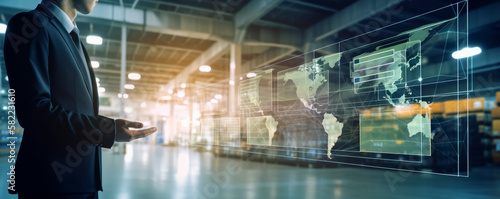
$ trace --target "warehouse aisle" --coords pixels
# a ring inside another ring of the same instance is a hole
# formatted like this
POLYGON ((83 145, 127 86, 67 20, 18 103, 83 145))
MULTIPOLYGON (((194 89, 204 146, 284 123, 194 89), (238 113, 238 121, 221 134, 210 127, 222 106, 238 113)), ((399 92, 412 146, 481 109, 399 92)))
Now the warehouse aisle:
POLYGON ((109 150, 103 150, 103 174, 104 192, 100 193, 102 199, 126 199, 149 198, 153 199, 176 198, 271 198, 373 198, 373 196, 383 196, 387 198, 487 198, 493 195, 500 196, 500 168, 494 167, 476 168, 472 170, 470 178, 460 178, 423 174, 405 173, 401 174, 392 171, 368 169, 358 167, 321 169, 307 168, 299 168, 290 166, 240 160, 229 158, 215 157, 212 153, 199 151, 183 147, 174 147, 152 146, 144 144, 129 144, 126 156, 114 154, 109 150), (390 186, 385 176, 399 176, 395 182, 394 186, 390 186))

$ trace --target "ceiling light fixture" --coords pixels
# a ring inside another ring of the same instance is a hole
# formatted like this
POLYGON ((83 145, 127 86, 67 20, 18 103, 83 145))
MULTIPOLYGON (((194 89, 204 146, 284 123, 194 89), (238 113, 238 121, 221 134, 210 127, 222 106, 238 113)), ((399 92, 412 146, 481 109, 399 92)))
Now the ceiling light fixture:
POLYGON ((6 33, 7 25, 3 23, 0 23, 0 34, 5 34, 6 33))
POLYGON ((92 68, 99 68, 100 64, 98 61, 91 61, 91 64, 92 68))
POLYGON ((87 35, 86 41, 88 44, 97 45, 102 45, 103 41, 102 37, 95 35, 89 35, 88 37, 87 35))
POLYGON ((481 53, 482 52, 481 48, 477 47, 473 47, 471 48, 467 47, 465 48, 461 49, 463 50, 456 51, 452 53, 452 57, 455 59, 460 59, 477 55, 481 53))
POLYGON ((177 97, 181 98, 185 97, 185 93, 181 91, 180 90, 177 94, 177 97))
POLYGON ((126 89, 130 89, 130 90, 135 88, 136 87, 132 84, 125 84, 124 87, 126 89))
POLYGON ((138 73, 129 73, 128 76, 129 79, 134 80, 139 80, 141 77, 142 76, 138 73))
POLYGON ((211 67, 207 65, 203 65, 199 67, 199 70, 202 72, 210 72, 211 71, 211 67))

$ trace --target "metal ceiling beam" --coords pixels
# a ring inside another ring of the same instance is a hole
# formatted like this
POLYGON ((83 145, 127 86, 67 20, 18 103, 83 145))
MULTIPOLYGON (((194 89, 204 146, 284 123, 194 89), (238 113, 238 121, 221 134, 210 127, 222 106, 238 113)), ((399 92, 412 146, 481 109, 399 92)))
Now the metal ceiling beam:
POLYGON ((264 20, 255 20, 253 24, 260 26, 266 26, 278 28, 289 29, 292 31, 300 31, 302 30, 298 27, 281 23, 277 22, 268 21, 264 20))
POLYGON ((245 73, 258 68, 264 67, 291 54, 292 53, 297 49, 293 48, 282 48, 272 47, 270 48, 259 55, 246 62, 242 65, 242 69, 247 71, 242 71, 242 73, 245 73))
MULTIPOLYGON (((169 46, 163 45, 154 44, 138 43, 140 42, 127 41, 127 44, 129 44, 141 46, 154 47, 162 49, 173 50, 177 50, 189 52, 197 53, 199 54, 204 52, 205 51, 192 49, 186 48, 182 48, 169 46)), ((120 40, 109 38, 104 38, 102 39, 113 43, 120 44, 121 42, 120 40)), ((86 39, 87 35, 81 35, 80 37, 83 42, 85 42, 84 39, 85 37, 86 39)))
POLYGON ((401 2, 403 0, 360 0, 317 23, 306 29, 306 40, 309 42, 315 42, 321 40, 330 36, 348 27, 356 24, 365 19, 369 18, 374 14, 382 11, 401 2))
MULTIPOLYGON (((97 74, 102 73, 111 74, 115 74, 119 75, 120 74, 120 70, 107 69, 103 69, 97 68, 99 69, 94 69, 95 73, 97 74)), ((153 73, 149 73, 145 74, 141 74, 144 76, 149 76, 163 78, 171 78, 175 75, 171 74, 167 74, 153 73)), ((107 76, 110 77, 112 76, 107 76)))
POLYGON ((491 14, 493 13, 497 13, 500 9, 500 2, 497 1, 497 2, 490 4, 475 10, 470 11, 469 14, 468 21, 469 19, 469 29, 474 30, 480 30, 481 27, 484 27, 492 25, 496 23, 498 24, 498 21, 500 21, 500 15, 496 14, 491 14))
MULTIPOLYGON (((152 67, 164 70, 173 71, 177 71, 177 72, 182 70, 186 67, 181 65, 168 64, 153 62, 133 61, 135 60, 128 59, 126 64, 133 65, 138 65, 143 66, 152 67)), ((120 64, 120 60, 111 58, 94 56, 90 56, 91 60, 96 61, 100 61, 98 62, 105 63, 120 64)))
POLYGON ((238 45, 242 43, 245 38, 248 26, 254 21, 258 20, 279 5, 284 0, 254 0, 251 1, 235 14, 234 21, 235 34, 234 41, 238 45))
MULTIPOLYGON (((77 22, 101 23, 109 25, 112 22, 117 22, 112 25, 121 27, 121 23, 126 23, 128 27, 143 30, 187 37, 191 37, 201 39, 220 39, 231 40, 233 37, 233 23, 229 21, 216 20, 204 17, 198 16, 175 13, 157 12, 149 10, 127 8, 117 5, 103 3, 99 3, 91 14, 87 15, 79 15, 76 19, 77 22)), ((35 8, 41 0, 8 0, 0 5, 0 10, 7 13, 15 14, 21 11, 26 11, 35 8)))
MULTIPOLYGON (((168 82, 168 79, 164 78, 146 78, 144 77, 140 79, 142 80, 129 80, 125 81, 129 84, 138 85, 148 86, 146 85, 149 83, 157 85, 163 85, 168 82)), ((104 83, 108 83, 112 81, 114 82, 115 81, 119 83, 121 77, 113 75, 112 76, 108 76, 99 78, 101 84, 104 83)), ((96 71, 97 74, 107 74, 106 72, 102 73, 96 71)), ((106 71, 109 72, 115 72, 113 71, 106 71)), ((170 77, 173 77, 173 75, 170 75, 170 77)), ((119 84, 114 85, 117 86, 119 86, 119 84)), ((166 75, 162 75, 165 76, 166 78, 166 75)))
MULTIPOLYGON (((152 74, 164 73, 169 74, 171 79, 174 75, 175 75, 182 70, 177 69, 173 69, 168 67, 157 67, 162 64, 154 65, 155 64, 141 65, 137 66, 137 65, 133 63, 138 61, 127 61, 127 65, 131 65, 133 66, 127 70, 129 71, 142 72, 147 75, 152 74)), ((94 69, 96 72, 104 70, 106 70, 113 74, 119 74, 119 67, 111 68, 107 67, 109 68, 98 68, 94 69)), ((212 68, 210 76, 225 76, 227 71, 225 70, 220 70, 214 69, 212 68)), ((102 61, 100 65, 112 63, 110 64, 112 65, 119 66, 120 62, 117 59, 110 61, 107 58, 108 61, 102 61)), ((91 58, 91 59, 96 60, 96 59, 91 58)), ((106 59, 102 59, 102 60, 106 60, 106 59)), ((187 67, 182 67, 185 68, 187 67)))
POLYGON ((292 3, 301 5, 309 7, 323 10, 336 13, 337 11, 338 13, 338 10, 331 8, 323 6, 322 6, 315 4, 302 1, 298 0, 287 0, 287 1, 292 3))
POLYGON ((150 2, 165 5, 174 6, 178 8, 180 7, 192 10, 198 10, 196 11, 206 12, 214 14, 229 16, 233 16, 233 14, 227 12, 223 12, 217 13, 217 11, 215 10, 209 9, 193 6, 186 5, 179 3, 172 3, 164 1, 154 0, 147 0, 144 2, 150 2))
POLYGON ((272 46, 293 47, 298 49, 302 49, 304 40, 303 35, 301 31, 284 31, 281 29, 271 29, 251 26, 244 39, 245 43, 251 42, 252 43, 260 43, 264 46, 272 46))
POLYGON ((246 5, 237 13, 236 13, 234 21, 235 21, 235 28, 239 29, 243 29, 247 27, 254 21, 259 19, 265 15, 279 5, 284 0, 255 0, 251 1, 246 5))
POLYGON ((132 5, 131 8, 135 8, 139 0, 135 0, 132 5))
POLYGON ((208 50, 203 53, 181 72, 172 80, 165 86, 160 90, 167 91, 174 88, 182 83, 187 83, 189 75, 198 70, 201 65, 210 64, 214 62, 215 60, 219 58, 224 54, 228 52, 230 44, 227 42, 222 41, 218 41, 211 46, 208 50))
MULTIPOLYGON (((76 19, 77 22, 97 23, 121 28, 122 23, 126 23, 128 28, 135 29, 143 31, 156 32, 164 34, 208 40, 227 41, 234 42, 236 32, 234 23, 230 21, 216 19, 199 16, 169 12, 162 12, 149 10, 126 8, 116 5, 100 3, 90 15, 79 15, 76 19), (122 14, 126 11, 126 15, 122 14)), ((40 0, 7 0, 0 5, 0 11, 5 13, 14 14, 31 9, 36 7, 40 0)), ((260 27, 258 31, 266 30, 269 32, 273 31, 284 32, 279 34, 300 34, 301 31, 279 30, 272 27, 260 27)), ((271 43, 287 42, 287 40, 276 40, 271 43)), ((255 32, 251 28, 247 33, 255 32)), ((292 45, 289 43, 279 43, 281 44, 292 45)))

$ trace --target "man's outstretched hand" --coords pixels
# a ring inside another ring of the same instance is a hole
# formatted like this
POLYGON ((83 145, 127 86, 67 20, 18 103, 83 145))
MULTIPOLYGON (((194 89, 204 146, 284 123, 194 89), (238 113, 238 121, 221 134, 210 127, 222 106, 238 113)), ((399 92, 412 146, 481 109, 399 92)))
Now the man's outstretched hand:
POLYGON ((136 139, 141 138, 148 136, 157 131, 156 127, 151 127, 146 129, 136 130, 132 130, 128 128, 142 128, 143 124, 139 122, 135 122, 121 119, 117 119, 115 120, 116 126, 116 141, 119 142, 129 142, 136 139))

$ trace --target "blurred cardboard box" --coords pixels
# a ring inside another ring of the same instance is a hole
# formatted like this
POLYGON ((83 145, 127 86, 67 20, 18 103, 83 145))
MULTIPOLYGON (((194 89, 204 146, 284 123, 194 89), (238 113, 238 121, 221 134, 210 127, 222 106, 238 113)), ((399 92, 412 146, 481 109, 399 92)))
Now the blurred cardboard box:
POLYGON ((491 113, 492 119, 500 119, 500 107, 496 107, 491 109, 491 113))
MULTIPOLYGON (((473 99, 468 99, 468 110, 469 112, 480 111, 485 111, 485 98, 471 98, 473 99)), ((466 103, 467 103, 467 99, 462 100, 466 103)), ((467 111, 466 109, 465 111, 467 111)))
POLYGON ((500 92, 499 90, 496 94, 496 101, 498 105, 500 102, 500 92))
POLYGON ((435 114, 444 113, 444 103, 442 102, 435 102, 429 105, 429 106, 431 109, 432 114, 435 114))
POLYGON ((494 137, 500 137, 500 119, 496 119, 492 121, 492 134, 490 134, 494 137))

